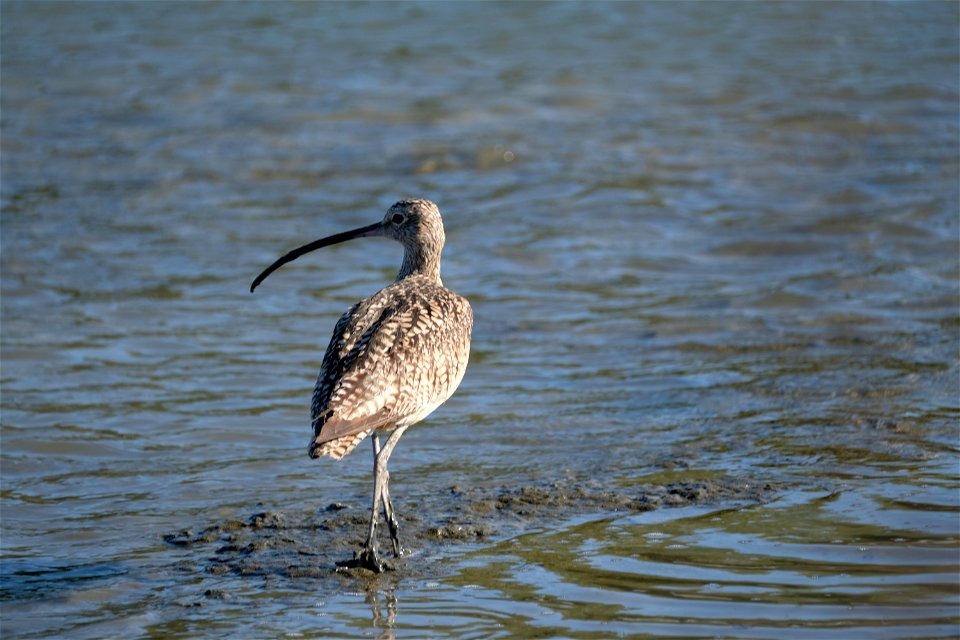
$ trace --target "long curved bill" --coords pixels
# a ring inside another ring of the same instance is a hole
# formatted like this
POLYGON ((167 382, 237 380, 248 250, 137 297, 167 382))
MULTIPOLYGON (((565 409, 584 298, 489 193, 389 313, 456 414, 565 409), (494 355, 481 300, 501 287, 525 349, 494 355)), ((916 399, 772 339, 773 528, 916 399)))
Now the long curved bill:
POLYGON ((374 224, 337 234, 317 240, 293 250, 278 259, 257 276, 250 288, 251 294, 259 284, 273 272, 285 264, 290 262, 305 254, 321 248, 344 242, 356 238, 383 235, 383 224, 379 222, 374 224))

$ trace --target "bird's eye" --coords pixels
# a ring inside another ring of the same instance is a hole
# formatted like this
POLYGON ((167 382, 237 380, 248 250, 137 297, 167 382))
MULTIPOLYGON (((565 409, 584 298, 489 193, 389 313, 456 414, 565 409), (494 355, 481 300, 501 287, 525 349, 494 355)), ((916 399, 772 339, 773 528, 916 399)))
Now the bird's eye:
POLYGON ((405 216, 401 214, 398 213, 393 215, 392 220, 395 224, 400 224, 404 222, 405 220, 405 216))

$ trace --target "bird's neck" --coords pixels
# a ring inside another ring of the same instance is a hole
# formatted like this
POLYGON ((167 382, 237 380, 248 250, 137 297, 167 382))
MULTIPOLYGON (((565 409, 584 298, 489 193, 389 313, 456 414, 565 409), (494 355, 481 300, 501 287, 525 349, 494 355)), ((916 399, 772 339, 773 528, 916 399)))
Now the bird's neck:
POLYGON ((396 282, 413 275, 418 275, 426 277, 440 284, 440 252, 427 252, 420 250, 405 248, 404 256, 402 265, 396 279, 396 282))

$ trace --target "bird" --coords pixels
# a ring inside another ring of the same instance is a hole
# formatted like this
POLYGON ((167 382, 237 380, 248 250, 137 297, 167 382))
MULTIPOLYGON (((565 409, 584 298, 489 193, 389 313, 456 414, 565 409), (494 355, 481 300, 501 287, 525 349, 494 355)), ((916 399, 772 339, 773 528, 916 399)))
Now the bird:
POLYGON ((440 278, 440 260, 446 237, 438 205, 426 199, 403 199, 391 206, 379 222, 317 240, 284 254, 255 278, 250 287, 251 294, 273 271, 311 251, 353 239, 380 236, 398 241, 404 248, 402 264, 394 282, 350 307, 338 320, 322 361, 310 405, 313 435, 308 448, 310 458, 329 457, 340 461, 369 436, 373 442, 374 480, 373 501, 367 538, 351 560, 336 563, 342 567, 362 567, 379 574, 386 569, 377 549, 378 514, 382 506, 395 558, 403 555, 397 518, 390 496, 388 461, 399 439, 408 428, 427 417, 453 394, 464 377, 470 351, 474 315, 467 299, 445 287, 440 278), (380 436, 386 437, 381 447, 380 436))

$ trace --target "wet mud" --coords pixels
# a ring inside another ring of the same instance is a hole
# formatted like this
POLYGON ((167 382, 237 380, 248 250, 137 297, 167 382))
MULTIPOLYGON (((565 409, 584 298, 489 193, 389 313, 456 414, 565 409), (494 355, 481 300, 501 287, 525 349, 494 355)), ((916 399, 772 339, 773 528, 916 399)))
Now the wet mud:
MULTIPOLYGON (((409 507, 399 514, 401 539, 406 553, 399 558, 393 558, 384 526, 378 527, 379 545, 386 569, 380 576, 362 568, 337 567, 337 563, 351 558, 367 536, 369 508, 365 503, 333 503, 318 511, 256 511, 247 517, 217 522, 165 534, 164 539, 170 546, 194 550, 195 556, 178 567, 181 571, 221 575, 297 579, 317 579, 338 576, 343 580, 369 583, 442 574, 440 566, 452 545, 483 544, 580 514, 642 512, 658 509, 728 502, 740 504, 770 501, 778 491, 773 483, 730 477, 621 487, 593 481, 564 480, 536 486, 505 487, 495 490, 450 486, 429 504, 421 502, 417 513, 409 507)), ((214 600, 230 598, 229 592, 209 588, 203 595, 214 600)))

